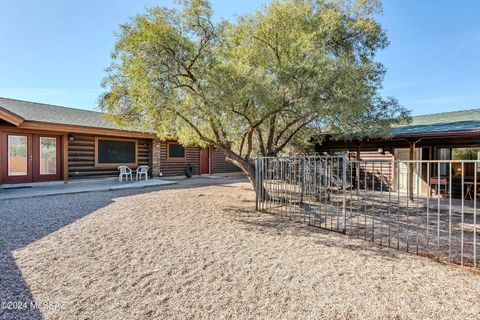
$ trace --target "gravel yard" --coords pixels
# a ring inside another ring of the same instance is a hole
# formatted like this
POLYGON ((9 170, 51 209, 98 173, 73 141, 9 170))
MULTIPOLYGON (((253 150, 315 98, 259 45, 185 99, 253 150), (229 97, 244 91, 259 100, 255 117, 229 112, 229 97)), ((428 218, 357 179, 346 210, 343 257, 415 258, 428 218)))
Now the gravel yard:
POLYGON ((254 197, 250 184, 237 178, 181 180, 178 185, 157 188, 76 194, 0 201, 0 303, 0 319, 103 319, 220 318, 338 319, 480 319, 480 275, 455 266, 443 265, 425 258, 373 245, 367 242, 255 212, 254 197), (26 302, 35 301, 42 309, 8 310, 5 302, 26 302))

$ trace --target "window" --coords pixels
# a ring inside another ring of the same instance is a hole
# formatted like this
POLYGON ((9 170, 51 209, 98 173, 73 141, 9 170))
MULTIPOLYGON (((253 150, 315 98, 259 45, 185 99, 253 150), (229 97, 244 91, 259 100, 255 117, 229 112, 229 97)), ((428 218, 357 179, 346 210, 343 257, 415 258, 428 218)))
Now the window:
POLYGON ((28 155, 27 151, 28 145, 27 137, 18 135, 8 135, 8 176, 26 176, 28 173, 28 155))
POLYGON ((40 137, 40 175, 49 175, 56 174, 57 164, 56 162, 57 158, 56 138, 46 137, 40 137))
MULTIPOLYGON (((452 148, 452 160, 480 160, 480 148, 470 148, 452 148)), ((475 163, 464 163, 464 172, 465 176, 473 176, 475 171, 475 163)), ((461 175, 462 171, 462 167, 460 163, 454 163, 453 166, 454 174, 461 175)), ((477 165, 477 172, 480 172, 480 166, 477 165)))
MULTIPOLYGON (((458 162, 452 162, 450 166, 450 164, 444 163, 440 164, 440 174, 443 176, 449 174, 449 167, 451 166, 452 174, 457 175, 462 175, 462 165, 458 161, 463 160, 480 160, 480 148, 463 147, 461 148, 438 148, 438 160, 452 160, 458 162)), ((474 175, 475 167, 474 163, 464 163, 464 170, 465 176, 469 177, 474 175)), ((480 172, 480 164, 477 168, 477 172, 480 172)))
MULTIPOLYGON (((451 148, 438 148, 438 160, 451 160, 451 148)), ((440 176, 446 176, 448 172, 447 165, 447 163, 441 163, 440 166, 440 176)), ((437 175, 436 171, 435 170, 435 175, 437 175)))
POLYGON ((185 149, 182 145, 175 143, 168 143, 168 158, 185 158, 185 149))
POLYGON ((100 138, 96 138, 95 141, 95 161, 96 166, 107 166, 126 165, 130 165, 135 166, 137 163, 137 141, 133 140, 109 139, 100 138))
POLYGON ((452 148, 452 160, 479 160, 480 148, 452 148))

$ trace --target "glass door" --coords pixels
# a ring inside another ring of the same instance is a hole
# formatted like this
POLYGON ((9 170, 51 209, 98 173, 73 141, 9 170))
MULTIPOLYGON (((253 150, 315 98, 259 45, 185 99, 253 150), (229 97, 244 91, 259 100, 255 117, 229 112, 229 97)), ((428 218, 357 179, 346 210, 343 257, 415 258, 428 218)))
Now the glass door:
POLYGON ((2 166, 2 181, 5 183, 32 182, 32 136, 28 134, 5 133, 2 137, 3 143, 2 153, 4 160, 2 166))
POLYGON ((36 135, 34 137, 33 155, 34 161, 34 181, 45 181, 58 180, 61 178, 60 161, 60 137, 56 136, 36 135))
MULTIPOLYGON (((395 170, 395 189, 399 189, 397 191, 401 193, 406 193, 412 188, 415 195, 417 191, 417 185, 418 183, 421 191, 425 182, 421 179, 419 179, 422 175, 422 166, 414 164, 411 167, 409 162, 410 156, 410 149, 404 148, 399 149, 395 149, 395 159, 400 161, 396 163, 395 170), (412 181, 409 180, 410 176, 410 171, 413 167, 412 181), (410 183, 413 183, 413 186, 409 186, 410 183)), ((414 160, 421 160, 422 153, 420 148, 416 148, 414 152, 414 160)))

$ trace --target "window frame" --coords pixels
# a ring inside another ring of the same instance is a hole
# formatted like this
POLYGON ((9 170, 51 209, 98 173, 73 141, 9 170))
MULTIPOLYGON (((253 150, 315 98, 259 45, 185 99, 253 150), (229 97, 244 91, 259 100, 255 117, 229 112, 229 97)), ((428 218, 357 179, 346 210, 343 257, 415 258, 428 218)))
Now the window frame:
POLYGON ((38 140, 38 156, 39 166, 38 171, 39 175, 43 176, 56 175, 58 174, 58 164, 59 166, 58 159, 58 140, 60 140, 56 137, 47 136, 39 135, 38 140), (55 142, 55 172, 53 173, 42 173, 42 168, 41 164, 42 156, 42 139, 47 139, 56 141, 55 142))
POLYGON ((167 160, 186 160, 187 156, 187 147, 184 146, 177 142, 171 141, 172 142, 167 142, 167 146, 166 150, 167 160), (170 157, 170 153, 169 151, 170 145, 179 145, 183 147, 184 149, 184 156, 182 157, 170 157))
POLYGON ((100 168, 116 168, 119 166, 138 166, 138 140, 131 139, 117 138, 116 138, 95 137, 95 149, 94 153, 95 161, 95 167, 100 168), (130 142, 134 142, 135 144, 135 162, 131 163, 100 163, 98 160, 99 154, 98 150, 99 144, 99 140, 115 141, 130 142))

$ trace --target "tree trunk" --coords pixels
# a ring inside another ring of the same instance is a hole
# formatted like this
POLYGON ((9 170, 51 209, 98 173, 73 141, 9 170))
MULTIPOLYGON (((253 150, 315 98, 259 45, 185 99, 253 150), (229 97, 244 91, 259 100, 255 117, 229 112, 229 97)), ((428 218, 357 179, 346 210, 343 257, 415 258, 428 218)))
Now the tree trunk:
POLYGON ((227 156, 226 160, 240 168, 245 174, 249 180, 252 184, 254 191, 259 192, 260 196, 262 197, 262 201, 267 201, 270 197, 268 191, 263 184, 259 186, 262 190, 257 190, 256 172, 255 165, 240 156, 232 151, 224 148, 221 148, 226 155, 227 156))
POLYGON ((255 191, 256 189, 256 182, 255 169, 254 165, 234 152, 230 150, 223 148, 222 149, 222 150, 227 157, 226 160, 231 163, 240 168, 245 174, 249 180, 252 184, 252 185, 255 191))

